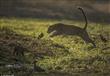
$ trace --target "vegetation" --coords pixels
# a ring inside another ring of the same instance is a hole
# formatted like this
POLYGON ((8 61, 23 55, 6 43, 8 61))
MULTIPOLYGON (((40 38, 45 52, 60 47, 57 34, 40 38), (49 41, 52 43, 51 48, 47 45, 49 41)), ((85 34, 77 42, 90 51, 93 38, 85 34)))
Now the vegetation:
POLYGON ((93 44, 86 44, 81 38, 74 36, 59 36, 52 38, 50 38, 46 31, 47 31, 48 27, 49 26, 55 23, 59 22, 63 22, 76 25, 76 26, 83 27, 83 22, 72 21, 68 20, 57 20, 41 19, 21 18, 0 18, 0 74, 14 74, 19 76, 26 75, 24 76, 29 76, 29 69, 27 68, 31 68, 33 66, 32 63, 35 58, 38 62, 36 64, 42 68, 46 70, 45 71, 44 73, 32 72, 30 76, 34 75, 37 76, 76 76, 74 75, 81 76, 100 76, 98 75, 105 76, 109 76, 110 74, 110 35, 110 26, 108 23, 107 25, 103 24, 90 23, 87 29, 91 38, 94 40, 97 46, 97 48, 93 48, 92 45, 93 44), (22 69, 19 70, 15 69, 11 69, 4 67, 6 65, 15 63, 15 59, 18 59, 19 62, 23 64, 27 67, 26 70, 22 69), (23 47, 26 48, 24 52, 24 56, 19 56, 13 55, 13 48, 18 44, 23 47), (107 42, 105 42, 100 38, 99 34, 102 34, 107 40, 107 42), (41 32, 42 34, 43 32, 44 36, 42 39, 37 39, 37 38, 41 32))

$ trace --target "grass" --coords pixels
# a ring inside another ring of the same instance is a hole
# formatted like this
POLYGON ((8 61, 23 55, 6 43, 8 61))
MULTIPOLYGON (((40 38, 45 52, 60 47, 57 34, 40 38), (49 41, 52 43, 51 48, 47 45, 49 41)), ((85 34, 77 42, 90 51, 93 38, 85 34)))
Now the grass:
MULTIPOLYGON (((90 36, 95 42, 97 46, 97 48, 92 48, 92 45, 90 44, 85 44, 83 40, 81 38, 74 36, 59 36, 52 38, 50 38, 48 34, 46 32, 49 26, 55 23, 60 22, 66 23, 73 24, 80 27, 84 27, 83 22, 72 21, 68 20, 54 20, 44 19, 18 18, 0 18, 0 43, 1 41, 0 46, 0 63, 3 64, 9 64, 14 63, 14 60, 12 60, 13 57, 18 59, 26 64, 30 67, 31 67, 31 64, 29 64, 33 61, 33 57, 36 53, 36 55, 40 54, 44 56, 43 57, 42 59, 38 59, 38 61, 39 62, 35 63, 46 70, 46 73, 40 73, 34 72, 33 75, 38 76, 61 76, 75 76, 73 75, 81 76, 85 76, 89 74, 92 76, 97 76, 99 75, 104 76, 108 76, 110 75, 109 70, 110 72, 110 47, 109 49, 110 43, 110 38, 108 38, 110 34, 110 25, 102 24, 90 23, 88 26, 87 30, 90 36), (18 56, 13 56, 12 52, 13 50, 13 46, 11 46, 7 45, 13 43, 14 43, 15 46, 18 43, 20 43, 20 45, 27 48, 26 53, 25 51, 25 56, 24 58, 16 57, 18 56), (105 43, 100 39, 99 34, 103 34, 105 38, 109 39, 107 40, 109 41, 105 43), (44 33, 44 37, 40 40, 35 40, 41 32, 44 33), (37 44, 33 44, 33 42, 34 42, 37 44), (26 38, 27 40, 27 41, 25 40, 26 38)), ((3 74, 13 74, 11 71, 6 68, 6 69, 1 66, 0 69, 0 73, 3 74)), ((14 70, 14 74, 22 74, 23 76, 23 70, 16 73, 14 70)))

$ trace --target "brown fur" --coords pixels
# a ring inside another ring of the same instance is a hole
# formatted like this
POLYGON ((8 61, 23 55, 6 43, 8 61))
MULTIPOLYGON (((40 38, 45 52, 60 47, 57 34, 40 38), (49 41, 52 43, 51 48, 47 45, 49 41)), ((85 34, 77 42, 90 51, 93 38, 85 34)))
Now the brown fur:
POLYGON ((72 25, 68 25, 60 23, 55 24, 51 26, 49 26, 47 33, 53 33, 49 36, 52 37, 59 35, 75 35, 80 37, 87 43, 92 43, 95 48, 97 46, 95 44, 89 36, 86 30, 87 26, 87 20, 85 15, 82 9, 83 8, 79 8, 82 12, 84 15, 86 22, 85 26, 86 27, 82 28, 72 25))

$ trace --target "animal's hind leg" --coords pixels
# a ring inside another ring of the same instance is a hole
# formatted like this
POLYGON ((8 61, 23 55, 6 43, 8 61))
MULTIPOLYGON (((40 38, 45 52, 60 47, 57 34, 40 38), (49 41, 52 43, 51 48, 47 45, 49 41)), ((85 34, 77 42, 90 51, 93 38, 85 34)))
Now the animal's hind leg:
POLYGON ((91 43, 93 44, 94 48, 96 48, 96 44, 92 41, 91 43))
POLYGON ((90 43, 95 47, 93 48, 96 48, 96 44, 94 43, 95 42, 90 39, 89 42, 90 43))
POLYGON ((93 40, 88 37, 90 36, 82 36, 82 39, 87 43, 91 43, 94 47, 95 49, 96 47, 96 46, 93 40))
POLYGON ((84 33, 79 36, 87 43, 91 43, 94 47, 95 49, 96 47, 96 46, 94 42, 89 36, 87 32, 82 32, 84 33))

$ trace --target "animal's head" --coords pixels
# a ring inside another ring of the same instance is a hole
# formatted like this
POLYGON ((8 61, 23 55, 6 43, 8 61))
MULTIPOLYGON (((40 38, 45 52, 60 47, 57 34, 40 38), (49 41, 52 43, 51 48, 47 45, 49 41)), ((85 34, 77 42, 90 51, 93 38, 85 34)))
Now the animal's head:
POLYGON ((51 33, 54 29, 53 26, 49 26, 48 31, 47 29, 47 33, 51 33))
POLYGON ((47 33, 51 33, 57 30, 58 29, 58 25, 56 24, 55 24, 51 26, 50 25, 47 31, 47 33))

